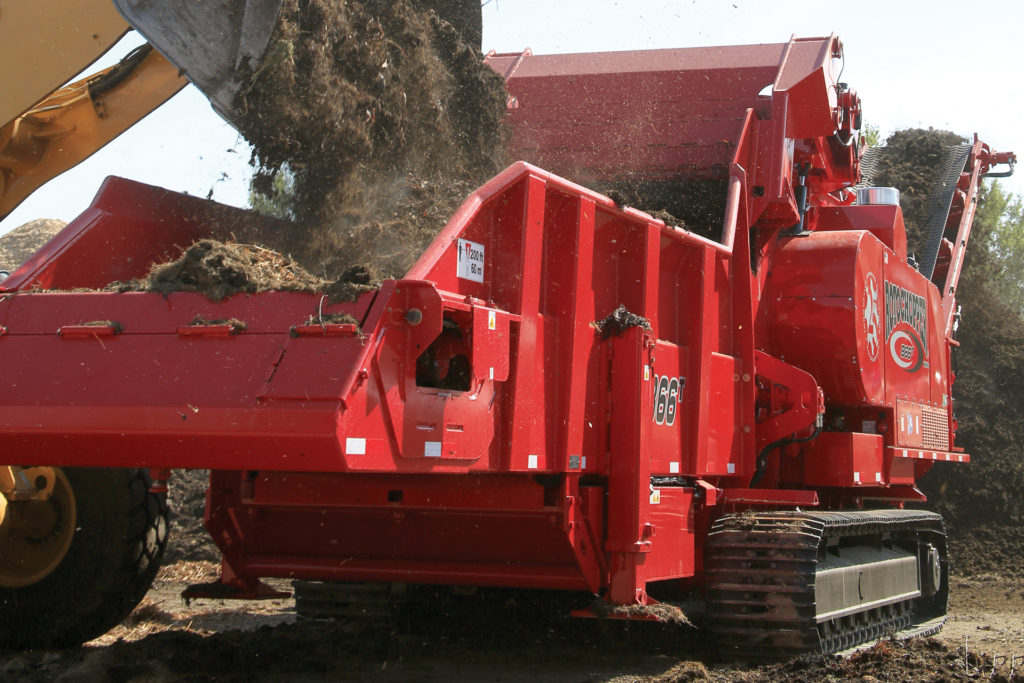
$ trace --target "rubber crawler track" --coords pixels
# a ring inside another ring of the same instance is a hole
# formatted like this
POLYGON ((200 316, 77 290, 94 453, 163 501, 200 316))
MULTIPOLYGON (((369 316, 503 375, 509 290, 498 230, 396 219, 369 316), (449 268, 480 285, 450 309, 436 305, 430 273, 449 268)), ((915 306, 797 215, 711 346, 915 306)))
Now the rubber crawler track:
POLYGON ((914 630, 927 623, 931 632, 937 631, 944 618, 948 591, 946 538, 941 517, 931 512, 908 510, 836 512, 776 512, 730 515, 717 519, 709 533, 706 560, 706 598, 713 631, 722 654, 728 657, 758 660, 775 660, 806 652, 838 653, 887 635, 914 630), (895 543, 906 548, 929 542, 940 550, 942 582, 936 595, 906 601, 819 623, 816 619, 815 572, 818 561, 826 546, 844 542, 860 545, 895 543))

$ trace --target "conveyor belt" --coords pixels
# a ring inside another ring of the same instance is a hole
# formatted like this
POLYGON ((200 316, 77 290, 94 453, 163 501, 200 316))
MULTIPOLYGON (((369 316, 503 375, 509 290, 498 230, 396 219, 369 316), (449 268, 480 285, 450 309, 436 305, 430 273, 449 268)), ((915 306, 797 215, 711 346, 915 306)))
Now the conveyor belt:
POLYGON ((971 150, 971 145, 966 145, 944 147, 942 158, 938 167, 935 179, 926 203, 927 217, 923 232, 920 259, 920 272, 931 280, 936 263, 940 244, 945 230, 957 184, 971 150))

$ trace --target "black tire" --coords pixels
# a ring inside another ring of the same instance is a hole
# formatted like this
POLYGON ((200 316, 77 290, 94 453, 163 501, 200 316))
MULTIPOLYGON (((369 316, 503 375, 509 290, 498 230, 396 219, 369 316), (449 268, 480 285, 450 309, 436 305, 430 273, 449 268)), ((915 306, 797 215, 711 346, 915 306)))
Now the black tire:
POLYGON ((76 528, 69 549, 63 560, 52 573, 36 583, 22 588, 0 588, 0 648, 34 648, 75 646, 101 635, 123 620, 139 603, 151 586, 167 544, 168 514, 166 494, 151 494, 148 471, 135 469, 66 468, 64 472, 75 495, 77 516, 76 528))

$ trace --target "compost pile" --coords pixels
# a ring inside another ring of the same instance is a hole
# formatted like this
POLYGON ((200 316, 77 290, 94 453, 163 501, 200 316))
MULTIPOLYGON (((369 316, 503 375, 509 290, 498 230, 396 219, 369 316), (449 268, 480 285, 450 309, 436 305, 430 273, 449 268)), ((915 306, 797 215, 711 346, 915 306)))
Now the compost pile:
POLYGON ((37 251, 67 224, 63 221, 52 219, 37 219, 24 224, 14 229, 0 237, 0 270, 12 272, 37 251))
MULTIPOLYGON (((971 465, 934 467, 921 484, 931 507, 945 516, 950 537, 954 573, 967 574, 987 571, 1018 575, 1024 550, 1024 464, 1020 444, 1024 443, 1024 406, 1018 398, 1024 394, 1024 318, 1001 299, 992 283, 986 255, 999 218, 985 212, 985 192, 981 196, 958 294, 963 316, 957 337, 961 344, 954 361, 957 374, 954 389, 955 410, 959 421, 957 443, 973 456, 971 465)), ((899 187, 911 253, 919 243, 926 216, 925 202, 945 147, 965 142, 960 136, 944 131, 915 129, 896 132, 889 139, 873 184, 899 187)))

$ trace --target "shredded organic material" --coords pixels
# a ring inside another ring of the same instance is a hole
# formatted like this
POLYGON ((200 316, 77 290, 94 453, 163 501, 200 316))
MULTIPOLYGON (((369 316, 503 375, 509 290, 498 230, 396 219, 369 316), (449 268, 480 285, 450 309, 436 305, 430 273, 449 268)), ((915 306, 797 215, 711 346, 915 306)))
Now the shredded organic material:
POLYGON ((629 605, 615 606, 611 611, 611 615, 633 619, 647 619, 663 623, 669 623, 679 625, 693 626, 692 622, 680 608, 666 603, 658 603, 646 606, 640 605, 629 605))
POLYGON ((155 291, 165 294, 178 291, 202 292, 216 302, 231 294, 241 292, 252 293, 276 290, 303 292, 320 291, 328 285, 325 281, 310 274, 293 260, 269 249, 255 245, 219 242, 214 240, 202 240, 192 245, 175 261, 154 266, 145 279, 113 283, 107 288, 116 291, 155 291))
POLYGON ((228 318, 209 320, 201 316, 196 316, 188 325, 198 327, 204 327, 225 325, 230 327, 233 334, 239 333, 247 329, 247 323, 235 318, 228 318))
POLYGON ((601 335, 604 340, 612 336, 619 336, 627 329, 634 327, 641 327, 647 330, 651 329, 649 321, 645 318, 641 316, 630 312, 624 305, 620 304, 618 308, 604 319, 593 323, 594 327, 601 335))
POLYGON ((358 325, 358 320, 350 314, 342 313, 334 313, 322 315, 311 315, 304 324, 307 325, 332 325, 347 324, 358 325))

